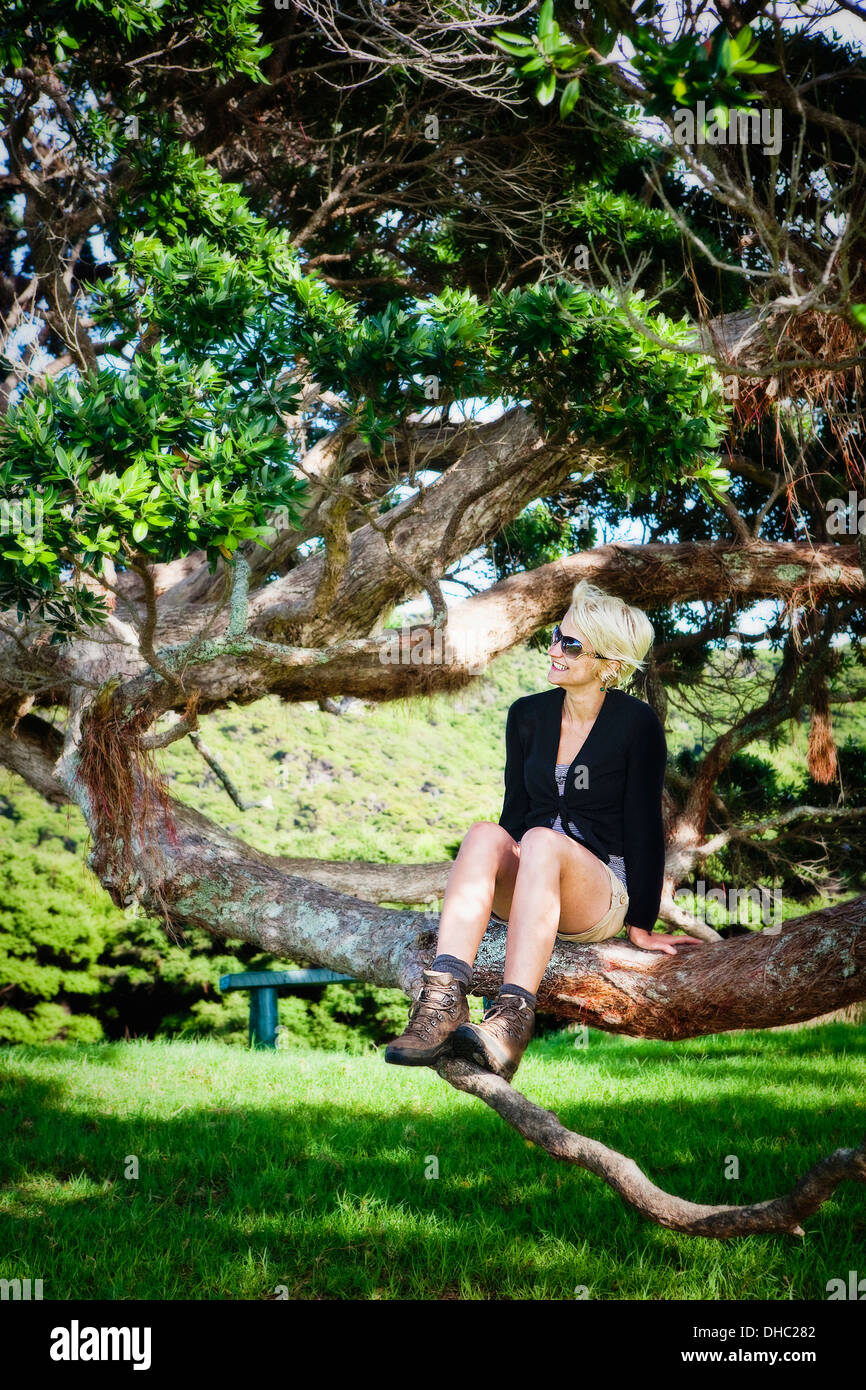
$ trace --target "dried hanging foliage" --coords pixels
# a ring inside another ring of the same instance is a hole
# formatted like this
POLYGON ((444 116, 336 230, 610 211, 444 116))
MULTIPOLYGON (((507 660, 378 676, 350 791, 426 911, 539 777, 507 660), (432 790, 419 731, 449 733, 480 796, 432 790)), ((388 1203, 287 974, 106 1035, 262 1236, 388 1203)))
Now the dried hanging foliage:
MULTIPOLYGON (((82 724, 76 780, 85 788, 90 804, 100 874, 110 868, 114 886, 112 894, 120 904, 128 896, 135 867, 136 843, 156 847, 163 833, 173 845, 179 843, 167 785, 156 764, 154 750, 142 748, 139 739, 154 717, 147 706, 138 711, 122 710, 114 697, 120 679, 113 679, 102 688, 82 724)), ((197 691, 184 712, 191 715, 198 696, 197 691)), ((166 903, 158 904, 167 916, 166 903)))
POLYGON ((826 679, 822 676, 816 678, 810 685, 811 716, 807 760, 809 773, 815 782, 825 784, 835 781, 837 774, 837 754, 833 737, 829 695, 826 679))
MULTIPOLYGON (((717 330, 712 335, 719 353, 735 366, 738 356, 745 355, 753 368, 773 374, 754 379, 738 378, 736 398, 732 401, 734 426, 741 432, 755 426, 778 409, 780 402, 788 402, 812 412, 823 412, 853 487, 866 479, 866 466, 861 409, 850 404, 862 400, 863 370, 861 366, 842 368, 832 365, 858 356, 863 350, 862 335, 843 318, 811 310, 777 317, 756 326, 748 314, 730 316, 722 337, 717 330), (812 360, 813 365, 786 365, 804 358, 812 360)), ((777 453, 784 466, 785 443, 780 422, 776 434, 777 453)))

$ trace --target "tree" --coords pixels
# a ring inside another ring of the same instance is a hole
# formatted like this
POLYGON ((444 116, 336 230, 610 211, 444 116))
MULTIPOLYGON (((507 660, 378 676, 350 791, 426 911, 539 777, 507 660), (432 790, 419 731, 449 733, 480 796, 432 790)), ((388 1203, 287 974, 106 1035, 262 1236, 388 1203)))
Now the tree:
MULTIPOLYGON (((540 11, 536 37, 556 50, 528 116, 483 6, 466 5, 467 24, 450 46, 432 8, 363 8, 348 37, 335 10, 299 2, 288 15, 215 2, 199 13, 94 2, 32 17, 19 5, 1 36, 13 72, 4 89, 3 315, 6 411, 0 429, 5 532, 0 569, 0 760, 51 799, 77 802, 93 835, 92 867, 116 904, 136 901, 174 921, 412 991, 435 939, 429 914, 379 908, 431 883, 430 866, 416 866, 397 892, 378 867, 287 863, 261 854, 167 795, 154 761, 160 747, 196 733, 199 713, 276 692, 287 702, 355 694, 377 700, 464 686, 494 657, 560 617, 581 576, 648 609, 660 635, 643 693, 664 718, 667 702, 695 691, 743 611, 760 598, 778 603, 766 630, 781 652, 772 686, 742 703, 706 749, 690 783, 672 769, 667 795, 669 867, 664 916, 718 941, 673 901, 677 879, 728 846, 779 855, 807 816, 856 834, 863 808, 841 801, 742 821, 718 793, 728 769, 752 739, 811 709, 810 772, 828 787, 836 770, 829 705, 863 695, 860 668, 864 575, 858 543, 830 530, 826 506, 851 478, 852 458, 822 412, 827 380, 849 401, 858 381, 857 318, 849 299, 842 353, 787 365, 777 297, 756 316, 744 289, 764 274, 730 254, 733 230, 767 224, 718 177, 711 193, 729 212, 722 226, 629 125, 620 69, 586 46, 566 55, 584 64, 589 116, 565 98, 553 120, 546 101, 564 65, 550 5, 540 11), (652 531, 645 544, 595 546, 495 578, 496 542, 540 500, 562 518, 582 499, 600 515, 632 510, 652 531), (684 224, 703 263, 691 286, 580 282, 563 251, 592 218, 611 237, 650 233, 670 265, 684 224), (744 420, 725 383, 731 367, 749 379, 786 381, 744 420), (383 627, 397 604, 426 593, 431 620, 394 631, 383 627), (770 346, 753 336, 731 361, 730 328, 743 317, 776 327, 770 346), (505 189, 495 160, 525 120, 505 189), (489 556, 494 583, 476 586, 460 572, 489 556), (444 93, 457 137, 431 138, 444 93), (531 259, 525 246, 552 215, 556 230, 531 259), (445 601, 454 578, 470 590, 459 605, 445 601), (708 324, 726 345, 712 357, 708 324)), ((866 997, 863 899, 694 957, 650 961, 630 946, 557 947, 539 997, 546 1007, 604 1028, 666 1038, 796 1021, 866 997)), ((442 1076, 484 1099, 524 1132, 596 1169, 656 1221, 718 1237, 756 1229, 794 1230, 843 1177, 864 1177, 864 1146, 828 1158, 789 1198, 754 1209, 696 1212, 650 1192, 631 1163, 555 1131, 512 1088, 451 1061, 442 1076)), ((489 931, 476 965, 476 988, 494 993, 501 974, 503 932, 489 931)), ((644 44, 642 106, 660 102, 664 55, 644 44)), ((806 145, 817 168, 835 168, 818 140, 806 145)), ((843 322, 839 298, 819 309, 843 322)))

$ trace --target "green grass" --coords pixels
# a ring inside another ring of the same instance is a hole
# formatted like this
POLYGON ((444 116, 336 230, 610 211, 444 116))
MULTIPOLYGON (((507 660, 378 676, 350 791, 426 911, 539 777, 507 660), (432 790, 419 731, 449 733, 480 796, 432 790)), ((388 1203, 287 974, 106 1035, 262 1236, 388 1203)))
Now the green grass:
MULTIPOLYGON (((212 1042, 156 1042, 9 1047, 0 1054, 0 1109, 6 1142, 0 1164, 0 1277, 43 1278, 45 1299, 268 1299, 281 1284, 295 1299, 571 1299, 582 1284, 592 1299, 824 1300, 827 1280, 865 1269, 866 1186, 845 1183, 807 1224, 805 1240, 771 1235, 724 1243, 685 1237, 642 1220, 596 1177, 552 1160, 524 1141, 481 1103, 450 1088, 428 1069, 389 1068, 378 1053, 354 1056, 308 1050, 253 1054, 212 1042), (131 1155, 138 1159, 139 1177, 123 1176, 131 1155)), ((835 1148, 858 1143, 866 1126, 866 1028, 836 1023, 792 1032, 723 1034, 674 1045, 590 1033, 588 1048, 575 1048, 575 1035, 557 1034, 533 1041, 518 1075, 520 1089, 572 1128, 631 1156, 663 1188, 699 1202, 753 1203, 788 1191, 805 1169, 835 1148), (739 1158, 739 1180, 724 1178, 729 1154, 739 1158)))

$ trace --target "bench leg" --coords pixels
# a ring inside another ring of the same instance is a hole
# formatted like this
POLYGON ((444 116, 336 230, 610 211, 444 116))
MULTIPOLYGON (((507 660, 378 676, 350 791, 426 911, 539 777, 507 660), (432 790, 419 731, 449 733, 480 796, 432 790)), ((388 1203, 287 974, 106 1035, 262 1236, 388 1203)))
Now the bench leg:
POLYGON ((277 992, 276 988, 258 987, 250 989, 249 1043, 251 1047, 258 1049, 266 1048, 275 1049, 278 1023, 277 992))

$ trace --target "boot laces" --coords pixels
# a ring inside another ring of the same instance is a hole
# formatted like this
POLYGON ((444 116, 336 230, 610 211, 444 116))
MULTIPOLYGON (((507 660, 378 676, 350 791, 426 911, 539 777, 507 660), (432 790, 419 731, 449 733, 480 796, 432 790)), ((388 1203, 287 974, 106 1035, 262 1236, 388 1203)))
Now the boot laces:
POLYGON ((434 1021, 440 1022, 443 1012, 452 1018, 457 1002, 457 994, 453 987, 433 984, 428 984, 423 987, 413 1005, 408 1023, 416 1025, 421 1033, 428 1033, 434 1021))
MULTIPOLYGON (((513 1039, 519 1037, 522 1031, 521 1020, 522 1011, 518 1003, 511 1005, 502 1000, 491 1006, 484 1016, 483 1023, 486 1025, 492 1022, 496 1023, 495 1031, 513 1039)), ((519 996, 509 996, 517 1000, 519 996)))

